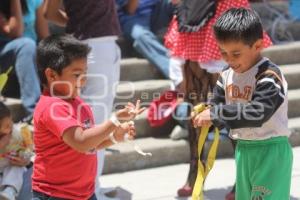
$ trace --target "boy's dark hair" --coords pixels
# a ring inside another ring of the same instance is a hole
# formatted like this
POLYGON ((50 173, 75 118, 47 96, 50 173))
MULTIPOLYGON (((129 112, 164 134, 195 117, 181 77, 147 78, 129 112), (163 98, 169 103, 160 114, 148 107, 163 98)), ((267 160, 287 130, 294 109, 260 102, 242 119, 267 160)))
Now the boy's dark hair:
POLYGON ((7 106, 2 102, 0 102, 0 121, 6 117, 10 117, 11 115, 11 113, 7 106))
POLYGON ((72 36, 67 34, 56 34, 48 37, 42 40, 39 44, 37 50, 37 63, 38 73, 42 84, 47 84, 47 80, 45 74, 46 68, 50 68, 55 71, 59 74, 61 74, 62 70, 72 63, 71 62, 77 59, 86 58, 90 51, 90 47, 86 44, 78 40, 72 36))
POLYGON ((245 44, 252 46, 257 40, 263 38, 263 30, 261 21, 258 15, 255 11, 245 8, 231 8, 225 12, 220 16, 216 22, 213 27, 216 39, 223 42, 230 41, 241 41, 245 44))

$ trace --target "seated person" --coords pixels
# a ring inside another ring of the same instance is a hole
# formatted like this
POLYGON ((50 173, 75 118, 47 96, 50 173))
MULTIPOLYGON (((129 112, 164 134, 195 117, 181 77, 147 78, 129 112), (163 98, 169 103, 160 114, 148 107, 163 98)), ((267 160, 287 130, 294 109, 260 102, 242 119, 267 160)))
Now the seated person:
POLYGON ((118 12, 120 24, 125 37, 133 42, 133 46, 135 50, 150 61, 153 65, 159 69, 166 78, 169 78, 169 62, 168 51, 160 41, 156 34, 160 31, 165 30, 171 20, 173 13, 173 7, 169 0, 117 0, 118 12))
POLYGON ((21 189, 23 182, 23 175, 26 170, 25 166, 30 163, 30 159, 33 154, 33 146, 32 135, 26 125, 22 124, 13 125, 11 114, 8 108, 0 101, 0 174, 0 199, 6 199, 11 200, 16 198, 21 189))
POLYGON ((10 74, 5 95, 9 95, 17 98, 19 94, 14 93, 15 88, 19 83, 20 89, 20 94, 23 105, 26 111, 26 116, 31 116, 36 103, 40 94, 40 86, 36 70, 35 62, 36 42, 48 35, 48 28, 42 12, 42 0, 2 0, 0 6, 0 71, 2 72, 7 70, 10 66, 14 66, 15 73, 10 74))

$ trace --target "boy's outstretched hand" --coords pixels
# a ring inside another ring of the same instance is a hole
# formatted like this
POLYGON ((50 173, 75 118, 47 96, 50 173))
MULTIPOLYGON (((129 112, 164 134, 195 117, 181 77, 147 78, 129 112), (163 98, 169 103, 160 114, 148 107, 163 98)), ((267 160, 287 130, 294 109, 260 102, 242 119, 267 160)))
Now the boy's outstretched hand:
POLYGON ((129 122, 122 123, 113 134, 117 142, 123 142, 129 139, 129 140, 133 140, 136 134, 135 126, 133 121, 129 121, 129 122))
POLYGON ((197 127, 204 127, 202 126, 210 127, 212 124, 210 113, 210 109, 205 109, 204 111, 198 114, 193 116, 192 114, 192 119, 194 127, 196 128, 197 127))
POLYGON ((129 102, 128 103, 125 107, 125 108, 120 110, 116 112, 116 116, 119 121, 129 121, 135 119, 135 117, 143 112, 146 108, 141 108, 140 105, 140 100, 137 100, 136 105, 133 104, 129 102))

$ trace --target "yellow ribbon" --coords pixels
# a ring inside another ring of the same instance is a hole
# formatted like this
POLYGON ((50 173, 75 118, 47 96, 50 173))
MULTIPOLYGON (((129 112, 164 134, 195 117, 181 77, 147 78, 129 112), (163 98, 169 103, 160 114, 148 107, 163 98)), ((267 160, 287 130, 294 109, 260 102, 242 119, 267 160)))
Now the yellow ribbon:
POLYGON ((13 66, 9 67, 9 69, 5 72, 1 74, 0 75, 0 93, 1 93, 3 89, 7 82, 9 73, 10 73, 13 67, 11 67, 13 66))
MULTIPOLYGON (((219 142, 219 129, 215 127, 214 138, 214 139, 209 151, 206 162, 204 166, 200 159, 200 156, 206 140, 209 131, 209 127, 201 127, 200 133, 198 141, 198 153, 199 157, 198 164, 198 169, 196 181, 194 185, 192 196, 192 200, 202 200, 204 199, 203 194, 203 184, 205 179, 212 168, 213 167, 216 156, 218 146, 219 142)), ((194 110, 195 114, 197 114, 203 111, 207 108, 204 104, 200 104, 200 105, 194 107, 193 111, 194 110)))

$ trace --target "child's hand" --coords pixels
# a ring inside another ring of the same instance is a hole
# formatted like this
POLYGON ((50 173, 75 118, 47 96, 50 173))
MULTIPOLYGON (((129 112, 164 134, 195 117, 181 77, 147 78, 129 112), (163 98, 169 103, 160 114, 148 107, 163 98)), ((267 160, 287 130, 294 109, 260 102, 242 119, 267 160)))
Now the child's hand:
POLYGON ((125 108, 120 110, 116 112, 116 116, 119 121, 128 121, 132 120, 138 115, 142 113, 146 108, 140 108, 140 100, 137 100, 136 105, 133 104, 129 102, 128 103, 125 107, 125 108))
POLYGON ((12 154, 5 157, 8 158, 10 162, 10 164, 21 167, 23 167, 27 166, 30 162, 31 161, 22 157, 20 157, 12 154))
POLYGON ((114 133, 113 135, 117 142, 122 142, 126 140, 125 136, 126 137, 130 140, 133 140, 135 135, 136 135, 135 127, 133 121, 129 121, 129 122, 122 123, 117 129, 114 133))
POLYGON ((206 127, 210 127, 212 124, 210 114, 210 109, 205 109, 204 111, 196 115, 192 113, 193 116, 192 116, 193 124, 195 128, 197 127, 201 127, 205 126, 206 127))

